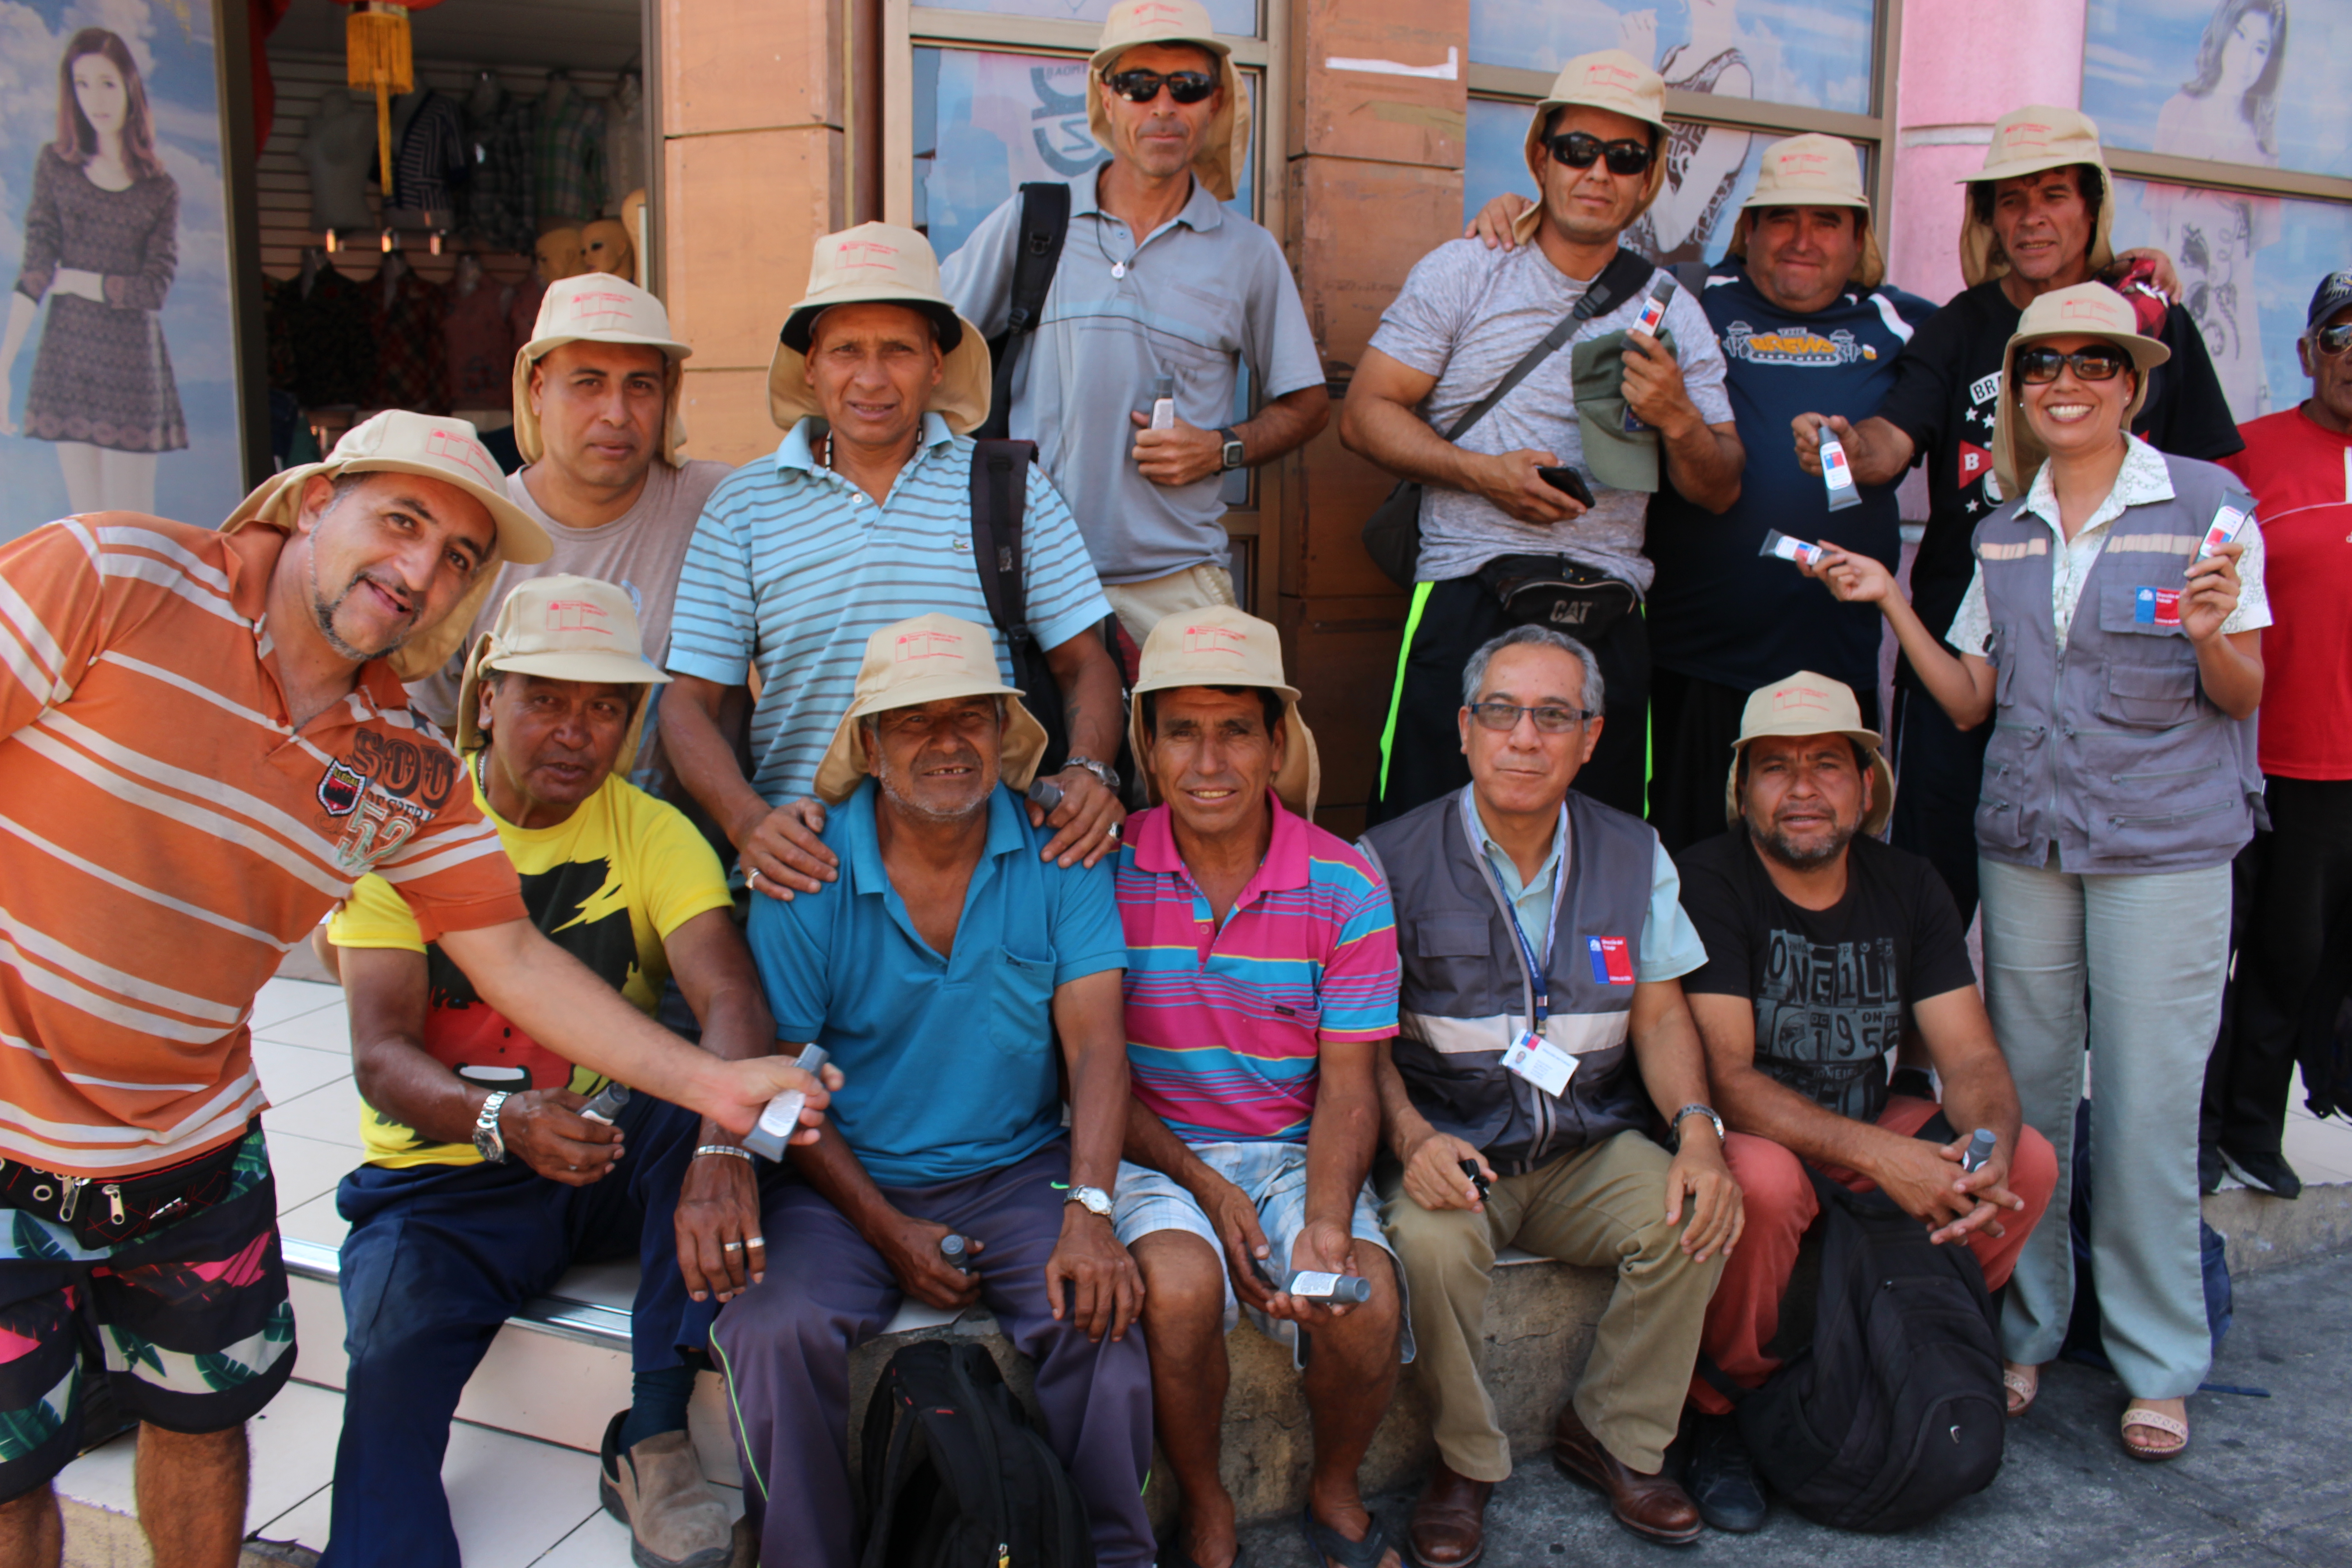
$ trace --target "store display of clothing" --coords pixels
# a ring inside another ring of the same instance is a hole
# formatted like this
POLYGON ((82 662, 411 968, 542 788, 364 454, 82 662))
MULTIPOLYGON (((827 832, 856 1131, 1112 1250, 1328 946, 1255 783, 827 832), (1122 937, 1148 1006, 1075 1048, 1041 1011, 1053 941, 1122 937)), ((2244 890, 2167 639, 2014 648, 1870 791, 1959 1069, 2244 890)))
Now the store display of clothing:
POLYGON ((604 145, 607 209, 618 213, 626 195, 648 185, 648 145, 645 100, 639 79, 632 74, 621 77, 614 96, 608 103, 604 145))
POLYGON ((466 106, 466 135, 472 170, 461 192, 463 217, 459 226, 488 248, 529 254, 537 234, 532 167, 535 113, 533 103, 507 95, 490 72, 481 72, 466 106))
POLYGON ((366 189, 375 159, 377 143, 373 105, 362 106, 350 92, 330 89, 324 94, 308 129, 301 154, 308 172, 311 207, 310 227, 319 231, 361 232, 374 226, 375 217, 366 189))
POLYGON ((442 405, 453 411, 510 408, 512 360, 517 342, 508 318, 508 289, 486 278, 478 278, 468 290, 461 279, 447 290, 443 325, 445 385, 442 405))
POLYGON ((295 357, 295 390, 305 408, 368 403, 376 379, 377 342, 369 284, 351 279, 322 260, 306 290, 297 279, 294 299, 288 310, 295 357))
POLYGON ((377 349, 375 387, 371 402, 377 406, 431 413, 446 411, 442 397, 446 383, 443 329, 445 308, 444 289, 403 267, 395 282, 387 288, 381 279, 368 285, 374 309, 373 323, 377 349))
POLYGON ((604 153, 605 117, 603 104, 583 97, 558 72, 540 103, 533 140, 533 192, 537 216, 541 224, 559 219, 576 222, 602 214, 606 190, 604 153))
POLYGON ((470 172, 465 130, 457 105, 446 96, 426 89, 423 100, 411 115, 400 142, 395 162, 393 206, 402 210, 442 214, 453 211, 452 187, 464 184, 470 172))

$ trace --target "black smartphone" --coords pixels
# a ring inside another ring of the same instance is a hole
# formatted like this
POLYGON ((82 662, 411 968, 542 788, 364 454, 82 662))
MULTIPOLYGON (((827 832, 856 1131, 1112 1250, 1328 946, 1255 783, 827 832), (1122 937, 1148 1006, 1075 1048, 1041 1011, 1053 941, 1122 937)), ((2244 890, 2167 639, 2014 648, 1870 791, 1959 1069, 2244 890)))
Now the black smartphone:
POLYGON ((1588 509, 1595 504, 1594 497, 1586 480, 1579 470, 1571 467, 1538 467, 1538 473, 1551 487, 1568 495, 1588 509))

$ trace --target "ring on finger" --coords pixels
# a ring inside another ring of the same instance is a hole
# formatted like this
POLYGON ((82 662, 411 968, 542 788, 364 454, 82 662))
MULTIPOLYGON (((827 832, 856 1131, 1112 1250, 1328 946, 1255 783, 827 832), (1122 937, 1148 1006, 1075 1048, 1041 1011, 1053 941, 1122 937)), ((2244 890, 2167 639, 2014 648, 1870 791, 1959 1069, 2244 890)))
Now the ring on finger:
POLYGON ((729 1241, 722 1244, 722 1250, 730 1253, 742 1250, 743 1243, 737 1241, 729 1241))
POLYGON ((747 871, 746 888, 755 888, 761 876, 760 871, 754 868, 747 871))
POLYGON ((758 1236, 748 1237, 745 1243, 748 1247, 764 1248, 764 1237, 758 1236))

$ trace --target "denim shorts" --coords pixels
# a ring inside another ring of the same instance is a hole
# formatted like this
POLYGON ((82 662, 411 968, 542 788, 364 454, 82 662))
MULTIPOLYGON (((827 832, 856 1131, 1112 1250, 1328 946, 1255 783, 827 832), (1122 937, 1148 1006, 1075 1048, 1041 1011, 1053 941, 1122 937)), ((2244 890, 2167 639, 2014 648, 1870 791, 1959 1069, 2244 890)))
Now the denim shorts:
MULTIPOLYGON (((1191 1152, 1252 1198, 1271 1251, 1265 1265, 1278 1281, 1287 1275, 1294 1245, 1307 1220, 1307 1151, 1304 1143, 1254 1142, 1192 1145, 1191 1152)), ((1129 1247, 1144 1236, 1166 1230, 1182 1231, 1201 1237, 1224 1264, 1225 1253, 1213 1224, 1192 1196, 1170 1176, 1122 1160, 1113 1222, 1119 1241, 1129 1247)), ((1379 1218, 1377 1199, 1368 1180, 1357 1194, 1350 1224, 1352 1236, 1394 1259, 1379 1218)), ((1250 1317, 1261 1331, 1292 1348, 1295 1365, 1300 1361, 1295 1322, 1269 1318, 1253 1310, 1250 1317)), ((1226 1331, 1237 1326, 1240 1308, 1228 1270, 1224 1285, 1226 1331)), ((1409 1312, 1402 1312, 1402 1361, 1412 1362, 1415 1352, 1409 1312)), ((1392 1270, 1402 1301, 1405 1287, 1402 1268, 1392 1270)), ((1370 1263, 1369 1256, 1359 1250, 1360 1272, 1370 1263)))

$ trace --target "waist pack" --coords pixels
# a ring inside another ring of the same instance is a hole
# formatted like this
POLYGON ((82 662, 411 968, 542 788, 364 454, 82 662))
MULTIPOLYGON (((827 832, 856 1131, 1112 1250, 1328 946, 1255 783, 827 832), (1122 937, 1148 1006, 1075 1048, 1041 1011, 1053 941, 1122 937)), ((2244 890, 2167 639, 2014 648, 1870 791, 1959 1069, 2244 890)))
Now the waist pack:
POLYGON ((242 1137, 179 1164, 110 1180, 63 1175, 18 1162, 0 1161, 0 1208, 16 1209, 66 1226, 82 1247, 94 1249, 120 1247, 161 1227, 184 1220, 223 1201, 235 1187, 240 1153, 257 1129, 257 1118, 242 1137))
POLYGON ((1547 626, 1591 645, 1604 637, 1638 601, 1633 587, 1595 568, 1549 556, 1514 555, 1492 559, 1478 572, 1479 581, 1499 600, 1507 615, 1517 624, 1547 626))
POLYGON ((1740 1389, 1706 1358, 1700 1373, 1734 1403, 1740 1430, 1760 1475, 1791 1506, 1819 1523, 1856 1531, 1895 1531, 1921 1523, 1992 1482, 2003 1458, 2005 1403, 1991 1306, 1979 1268, 1967 1245, 1931 1245, 1927 1228, 1882 1194, 1857 1194, 1808 1169, 1822 1205, 1783 1305, 1783 1332, 1810 1331, 1810 1338, 1756 1391, 1740 1389))
POLYGON ((976 1342, 933 1340, 910 1344, 893 1354, 869 1400, 862 1437, 863 1503, 869 1532, 860 1568, 1094 1568, 1096 1561, 1087 1514, 1068 1475, 1007 1387, 992 1356, 976 1342))

